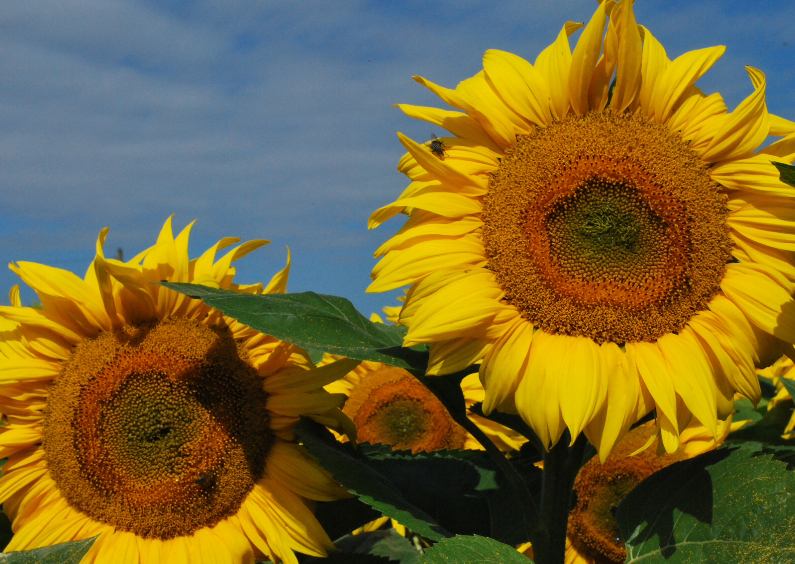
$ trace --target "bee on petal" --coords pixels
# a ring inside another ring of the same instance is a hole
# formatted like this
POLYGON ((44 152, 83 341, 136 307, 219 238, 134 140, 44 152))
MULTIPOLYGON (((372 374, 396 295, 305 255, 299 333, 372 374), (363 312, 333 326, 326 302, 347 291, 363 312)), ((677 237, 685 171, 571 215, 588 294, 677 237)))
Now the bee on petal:
POLYGON ((443 141, 435 136, 435 134, 431 134, 431 139, 429 142, 429 147, 431 151, 441 159, 442 157, 446 155, 445 149, 446 147, 443 141))

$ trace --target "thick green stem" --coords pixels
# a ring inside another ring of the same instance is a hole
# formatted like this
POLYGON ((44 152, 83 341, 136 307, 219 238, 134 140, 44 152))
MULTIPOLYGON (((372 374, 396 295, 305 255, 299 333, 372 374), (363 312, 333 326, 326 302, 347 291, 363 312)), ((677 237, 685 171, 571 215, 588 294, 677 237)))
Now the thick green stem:
POLYGON ((467 417, 453 418, 481 444, 508 481, 517 496, 517 502, 521 508, 526 526, 526 538, 532 541, 533 533, 539 529, 540 523, 538 509, 524 481, 505 456, 477 425, 467 417))
POLYGON ((533 538, 534 556, 535 564, 563 564, 565 560, 565 545, 569 512, 571 505, 571 496, 576 476, 583 462, 584 453, 588 443, 584 436, 580 435, 571 447, 567 446, 569 436, 567 431, 556 445, 544 455, 544 469, 540 515, 541 525, 537 540, 533 538))

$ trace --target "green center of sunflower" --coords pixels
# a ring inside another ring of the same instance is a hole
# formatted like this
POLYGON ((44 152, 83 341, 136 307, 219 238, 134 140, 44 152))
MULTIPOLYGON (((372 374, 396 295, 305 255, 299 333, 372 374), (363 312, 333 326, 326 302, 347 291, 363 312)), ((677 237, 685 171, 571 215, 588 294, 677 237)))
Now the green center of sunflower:
POLYGON ((191 320, 176 318, 102 334, 78 346, 51 388, 45 412, 43 445, 49 469, 57 487, 72 507, 99 521, 145 538, 165 539, 188 535, 202 527, 211 526, 235 513, 262 474, 272 439, 266 405, 268 396, 262 389, 260 377, 247 361, 246 353, 225 329, 211 328, 191 320))
POLYGON ((549 332, 588 337, 600 342, 654 341, 665 333, 679 331, 694 314, 704 309, 717 291, 730 257, 730 241, 725 220, 727 200, 709 174, 706 166, 676 133, 638 116, 607 111, 568 117, 518 139, 490 181, 483 212, 483 236, 491 268, 506 291, 506 298, 534 324, 549 332))
POLYGON ((382 430, 385 437, 389 440, 389 444, 409 444, 416 437, 421 437, 426 431, 430 413, 425 410, 420 402, 406 399, 398 399, 391 402, 375 416, 371 422, 382 430))
POLYGON ((413 452, 463 448, 467 434, 452 418, 436 396, 406 371, 398 368, 385 366, 367 374, 358 386, 354 387, 343 409, 344 413, 349 416, 356 426, 358 439, 363 442, 387 444, 397 449, 405 449, 413 452))

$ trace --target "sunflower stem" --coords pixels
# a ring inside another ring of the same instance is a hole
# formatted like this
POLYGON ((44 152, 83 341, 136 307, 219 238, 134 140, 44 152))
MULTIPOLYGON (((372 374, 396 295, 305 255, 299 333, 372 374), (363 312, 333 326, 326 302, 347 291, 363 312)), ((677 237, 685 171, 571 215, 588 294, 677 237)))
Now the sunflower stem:
POLYGON ((565 545, 569 513, 571 508, 572 494, 575 478, 583 463, 585 451, 588 445, 587 439, 581 433, 571 446, 567 446, 571 439, 567 430, 557 444, 544 454, 544 464, 541 508, 540 512, 541 526, 536 538, 532 539, 535 564, 563 564, 565 560, 565 545))
POLYGON ((508 481, 515 493, 524 518, 525 526, 525 535, 528 540, 532 541, 541 524, 537 507, 523 479, 505 456, 477 425, 465 415, 461 417, 452 416, 456 421, 460 425, 468 432, 481 444, 508 481))

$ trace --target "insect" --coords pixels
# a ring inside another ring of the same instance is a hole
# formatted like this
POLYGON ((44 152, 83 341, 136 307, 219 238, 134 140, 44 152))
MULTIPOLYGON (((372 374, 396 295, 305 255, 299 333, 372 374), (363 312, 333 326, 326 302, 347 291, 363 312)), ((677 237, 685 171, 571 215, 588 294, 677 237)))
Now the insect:
POLYGON ((216 476, 214 470, 210 469, 194 480, 196 481, 194 482, 204 489, 208 489, 213 487, 215 480, 216 476))
POLYGON ((444 142, 438 138, 432 132, 431 137, 429 144, 430 150, 441 159, 442 157, 446 155, 444 142))

